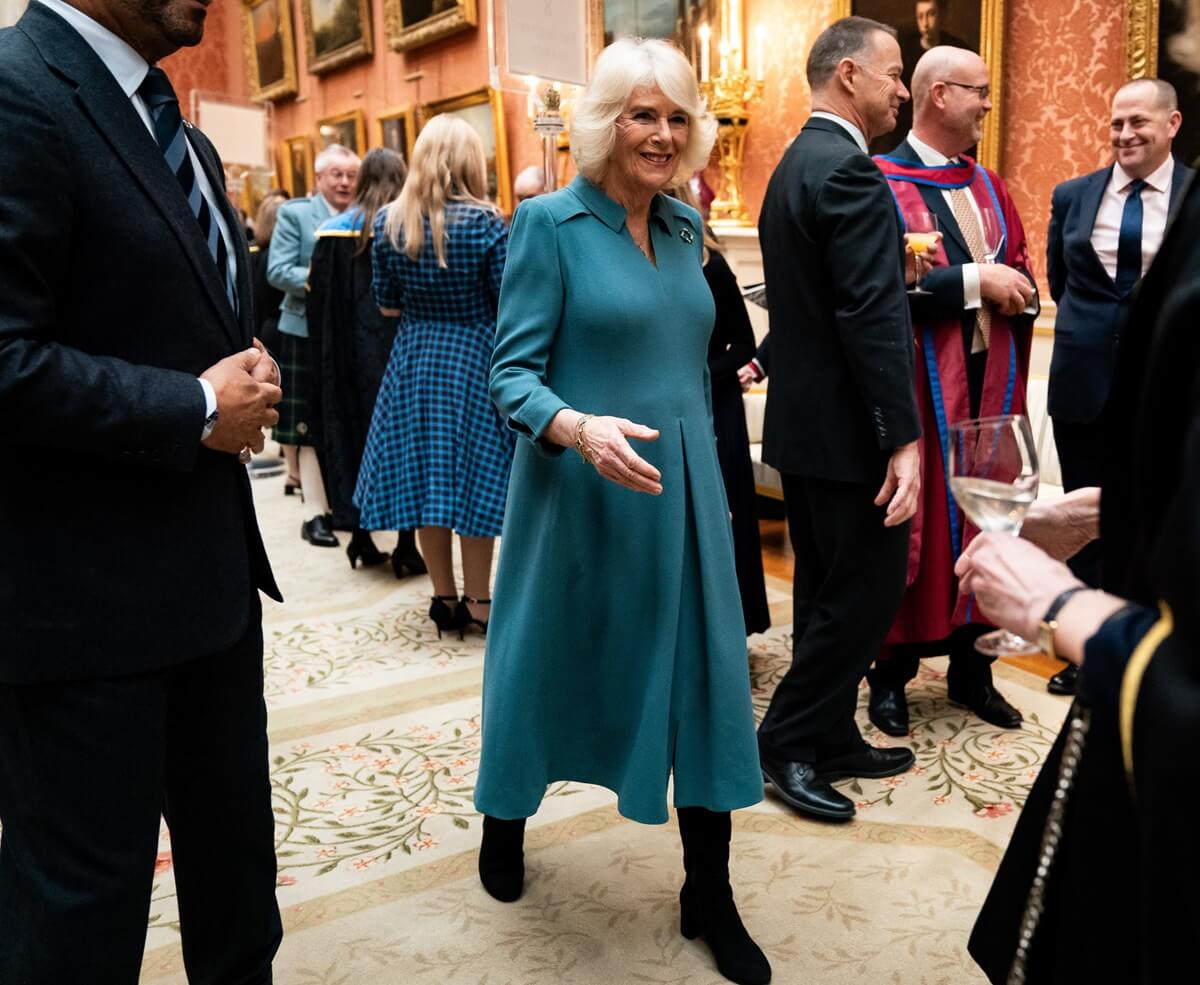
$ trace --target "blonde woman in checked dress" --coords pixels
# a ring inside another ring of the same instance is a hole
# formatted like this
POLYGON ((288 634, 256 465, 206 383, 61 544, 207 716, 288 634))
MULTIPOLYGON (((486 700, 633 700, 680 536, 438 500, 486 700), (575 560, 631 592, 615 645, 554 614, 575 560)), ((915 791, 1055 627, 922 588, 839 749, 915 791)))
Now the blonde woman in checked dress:
POLYGON ((423 129, 415 145, 409 177, 398 199, 376 218, 373 252, 373 293, 383 315, 402 317, 373 414, 354 498, 365 530, 414 529, 435 590, 429 615, 439 630, 486 631, 494 537, 501 531, 515 436, 501 421, 488 393, 488 372, 495 332, 496 311, 507 246, 507 227, 497 210, 486 199, 485 158, 481 139, 468 124, 451 116, 437 116, 423 129), (459 600, 451 559, 451 531, 460 534, 465 593, 459 600))

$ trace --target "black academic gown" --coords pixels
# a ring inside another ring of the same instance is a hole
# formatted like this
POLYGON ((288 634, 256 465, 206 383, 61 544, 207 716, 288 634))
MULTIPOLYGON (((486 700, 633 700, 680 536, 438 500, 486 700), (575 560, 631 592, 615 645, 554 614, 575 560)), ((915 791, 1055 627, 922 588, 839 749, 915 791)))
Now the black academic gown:
MULTIPOLYGON (((1121 340, 1116 381, 1104 416, 1112 439, 1101 496, 1105 588, 1140 604, 1109 621, 1087 644, 1079 705, 1090 709, 1091 726, 1064 818, 1062 843, 1051 867, 1044 914, 1034 937, 1025 977, 1027 985, 1081 985, 1094 982, 1159 983, 1178 979, 1179 969, 1191 966, 1194 933, 1200 925, 1200 899, 1195 890, 1200 858, 1194 813, 1185 806, 1200 779, 1195 750, 1200 747, 1200 372, 1200 240, 1200 185, 1193 179, 1183 195, 1162 247, 1144 281, 1121 340), (1123 730, 1120 717, 1122 684, 1132 687, 1132 727, 1123 730), (1147 655, 1150 660, 1140 681, 1130 671, 1147 655), (1161 642, 1150 633, 1171 631, 1161 642)), ((970 952, 994 984, 1006 982, 1062 756, 1061 736, 1034 786, 970 939, 970 952)))

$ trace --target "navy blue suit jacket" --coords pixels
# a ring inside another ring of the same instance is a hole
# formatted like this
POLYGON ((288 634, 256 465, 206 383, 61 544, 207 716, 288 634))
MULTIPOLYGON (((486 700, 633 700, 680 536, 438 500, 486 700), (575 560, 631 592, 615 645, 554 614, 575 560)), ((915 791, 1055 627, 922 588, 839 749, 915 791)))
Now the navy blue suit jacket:
MULTIPOLYGON (((1107 400, 1111 384, 1121 330, 1128 313, 1133 291, 1121 296, 1091 244, 1094 223, 1112 170, 1112 166, 1060 184, 1054 189, 1048 235, 1047 273, 1052 296, 1058 305, 1047 407, 1052 418, 1071 423, 1089 423, 1098 418, 1107 400)), ((1170 202, 1173 208, 1190 169, 1176 161, 1170 202)))

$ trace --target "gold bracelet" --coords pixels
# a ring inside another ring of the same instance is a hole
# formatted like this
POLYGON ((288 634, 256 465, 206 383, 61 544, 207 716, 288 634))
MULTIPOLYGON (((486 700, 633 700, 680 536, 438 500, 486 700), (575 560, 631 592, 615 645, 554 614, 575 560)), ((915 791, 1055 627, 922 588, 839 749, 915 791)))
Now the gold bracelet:
POLYGON ((584 429, 587 423, 591 420, 593 415, 589 414, 582 414, 577 422, 575 448, 585 463, 592 464, 592 461, 583 442, 584 429))

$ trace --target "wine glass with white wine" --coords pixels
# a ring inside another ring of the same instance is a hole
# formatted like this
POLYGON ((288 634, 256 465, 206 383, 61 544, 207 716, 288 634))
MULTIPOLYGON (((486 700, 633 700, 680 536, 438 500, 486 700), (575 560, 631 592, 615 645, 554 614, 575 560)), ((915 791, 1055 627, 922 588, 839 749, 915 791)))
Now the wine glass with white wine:
POLYGON ((985 263, 997 263, 997 257, 1004 242, 1004 230, 997 212, 989 207, 982 207, 979 211, 982 239, 985 252, 985 263))
MULTIPOLYGON (((938 238, 938 219, 933 213, 924 211, 914 211, 904 213, 904 222, 905 228, 904 237, 907 247, 914 255, 919 257, 937 246, 938 238)), ((906 292, 911 295, 930 295, 931 292, 924 290, 921 285, 922 277, 918 274, 913 287, 906 292)))
MULTIPOLYGON (((1004 532, 1018 537, 1026 513, 1036 498, 1039 485, 1039 469, 1035 445, 1028 419, 1023 414, 965 420, 954 424, 949 430, 949 469, 951 492, 964 513, 981 532, 1004 532)), ((980 636, 975 645, 979 652, 992 656, 1028 655, 1039 651, 1037 645, 1005 630, 999 630, 980 636)))

